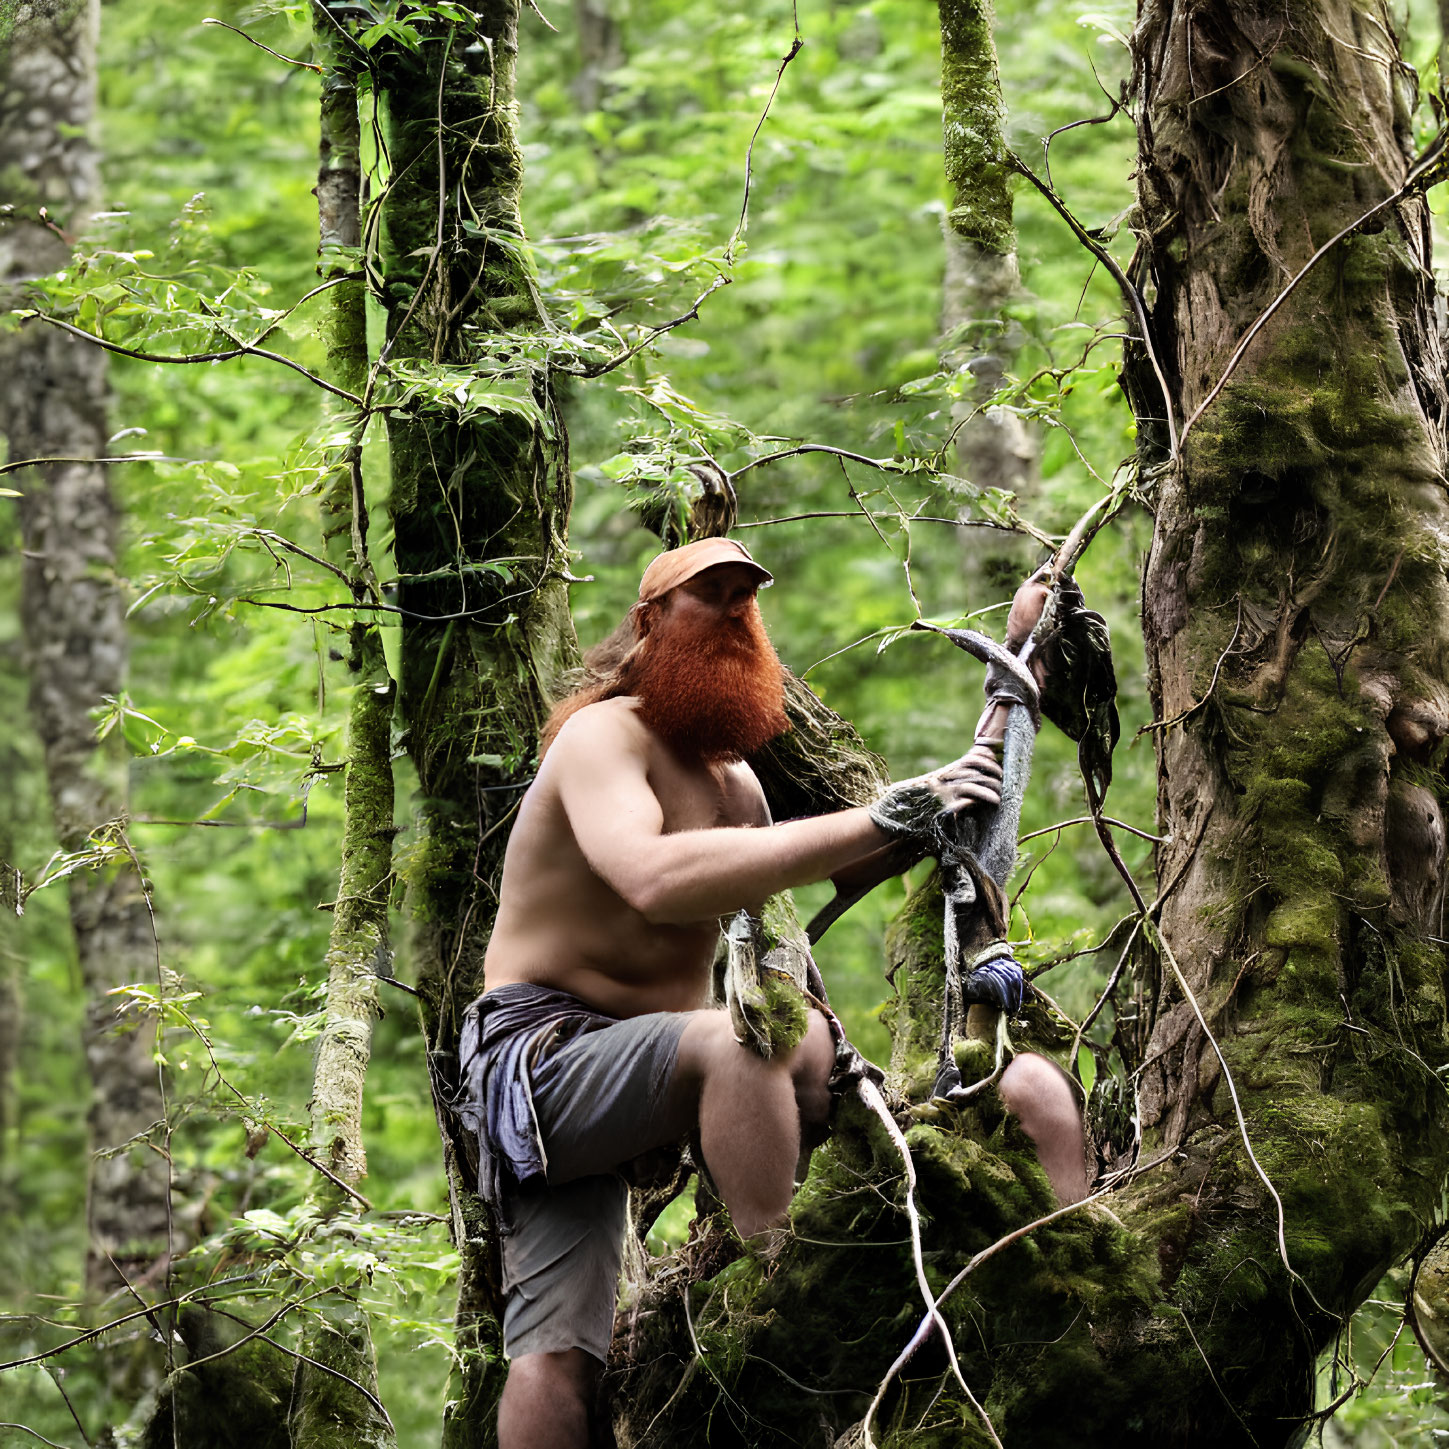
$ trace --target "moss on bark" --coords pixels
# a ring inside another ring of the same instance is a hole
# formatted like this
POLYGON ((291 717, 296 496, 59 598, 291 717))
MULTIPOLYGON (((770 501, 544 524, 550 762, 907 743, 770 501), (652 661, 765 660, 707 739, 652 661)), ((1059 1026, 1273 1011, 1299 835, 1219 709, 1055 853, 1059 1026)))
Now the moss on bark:
MULTIPOLYGON (((461 1011, 479 988, 509 822, 532 771, 546 685, 575 651, 567 610, 565 530, 571 491, 565 436, 542 353, 520 345, 520 334, 543 333, 544 321, 528 269, 517 205, 523 162, 515 132, 514 66, 518 5, 510 0, 473 6, 470 23, 429 23, 417 51, 390 45, 374 50, 391 170, 382 207, 382 289, 393 403, 388 415, 398 603, 404 611, 399 692, 406 744, 420 780, 419 846, 401 866, 411 911, 425 1034, 437 1084, 449 1079, 461 1011)), ((444 1444, 450 1449, 490 1443, 500 1377, 496 1248, 486 1213, 474 1198, 448 1113, 439 1107, 453 1199, 454 1232, 463 1256, 458 1315, 459 1368, 445 1413, 444 1444)))

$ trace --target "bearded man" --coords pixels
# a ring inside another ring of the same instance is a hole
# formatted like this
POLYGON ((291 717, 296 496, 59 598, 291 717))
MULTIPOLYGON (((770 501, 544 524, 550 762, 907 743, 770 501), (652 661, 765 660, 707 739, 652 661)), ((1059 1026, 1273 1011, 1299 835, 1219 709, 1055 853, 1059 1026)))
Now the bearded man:
MULTIPOLYGON (((785 730, 783 669, 764 632, 755 595, 772 577, 734 541, 708 538, 658 556, 644 572, 638 600, 621 630, 589 658, 594 678, 556 708, 543 733, 541 767, 521 806, 506 854, 496 923, 485 958, 485 994, 470 1008, 461 1045, 466 1118, 480 1136, 480 1186, 500 1214, 506 1304, 503 1335, 511 1366, 499 1410, 500 1449, 584 1449, 590 1442, 598 1380, 611 1338, 628 1192, 620 1167, 696 1131, 706 1168, 745 1240, 781 1222, 793 1193, 803 1135, 824 1129, 836 1049, 828 1020, 816 1010, 798 1047, 765 1060, 736 1041, 728 1012, 704 1006, 721 919, 795 885, 866 878, 897 842, 878 811, 862 808, 774 825, 747 756, 785 730)), ((1020 1056, 1001 1078, 1000 1092, 1034 1141, 1059 1197, 1073 1201, 1085 1193, 1081 1118, 1065 1076, 1041 1058, 1020 1056)), ((1005 730, 1005 709, 962 760, 892 790, 932 794, 945 812, 998 804, 1001 774, 991 736, 1005 730)), ((1015 605, 1007 639, 1024 640, 1040 613, 1044 590, 1026 588, 1015 605)))

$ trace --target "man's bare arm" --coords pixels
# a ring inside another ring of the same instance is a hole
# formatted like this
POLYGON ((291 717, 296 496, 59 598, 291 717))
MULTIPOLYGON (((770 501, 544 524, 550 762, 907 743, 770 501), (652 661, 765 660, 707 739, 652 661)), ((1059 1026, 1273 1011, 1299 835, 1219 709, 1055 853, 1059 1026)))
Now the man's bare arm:
POLYGON ((576 840, 589 865, 625 902, 655 924, 688 924, 729 913, 790 887, 822 880, 888 842, 863 807, 814 818, 758 827, 720 827, 664 833, 664 812, 648 781, 648 741, 642 726, 621 710, 600 710, 574 717, 560 734, 550 752, 556 788, 576 840))

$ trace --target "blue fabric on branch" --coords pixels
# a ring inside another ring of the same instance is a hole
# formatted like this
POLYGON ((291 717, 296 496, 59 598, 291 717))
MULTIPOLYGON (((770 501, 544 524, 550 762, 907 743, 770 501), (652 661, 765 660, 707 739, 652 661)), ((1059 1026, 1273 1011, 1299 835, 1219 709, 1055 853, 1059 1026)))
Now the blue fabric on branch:
POLYGON ((1020 1010, 1024 994, 1025 982, 1021 967, 1010 954, 1003 954, 981 964, 966 976, 962 984, 962 995, 966 1003, 986 1003, 1012 1015, 1020 1010))

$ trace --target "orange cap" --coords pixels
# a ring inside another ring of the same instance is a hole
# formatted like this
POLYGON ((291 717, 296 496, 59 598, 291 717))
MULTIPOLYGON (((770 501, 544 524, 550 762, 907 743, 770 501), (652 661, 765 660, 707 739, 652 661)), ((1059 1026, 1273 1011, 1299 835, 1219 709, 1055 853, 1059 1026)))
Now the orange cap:
POLYGON ((731 539, 712 536, 660 554, 651 561, 640 581, 639 602, 647 602, 658 598, 709 568, 724 564, 744 564, 757 572, 761 587, 773 582, 772 575, 755 561, 743 545, 731 539))

